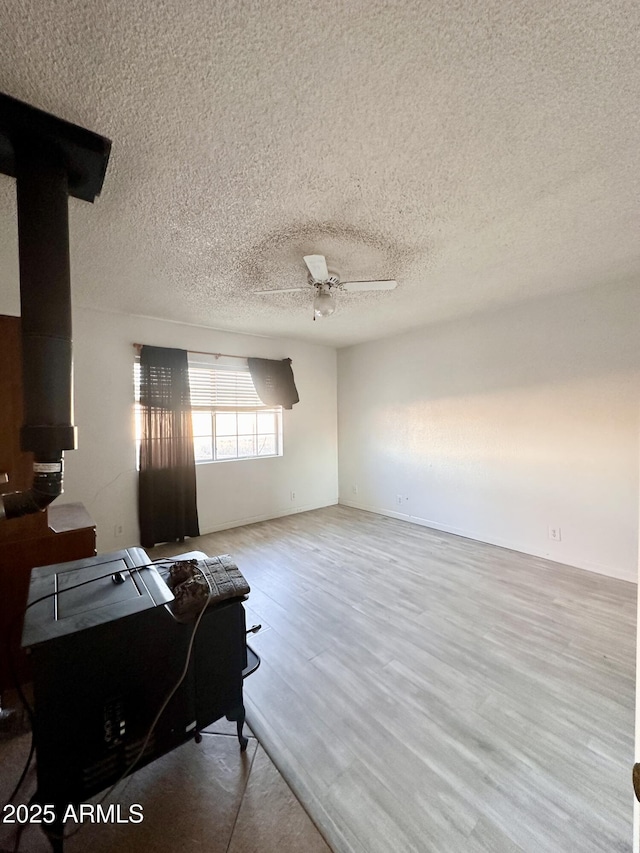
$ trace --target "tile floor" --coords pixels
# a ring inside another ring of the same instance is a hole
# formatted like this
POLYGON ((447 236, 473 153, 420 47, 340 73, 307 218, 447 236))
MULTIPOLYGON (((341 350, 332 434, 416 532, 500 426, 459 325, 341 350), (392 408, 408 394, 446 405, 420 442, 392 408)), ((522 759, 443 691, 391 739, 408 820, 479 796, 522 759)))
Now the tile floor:
MULTIPOLYGON (((246 752, 241 754, 235 734, 235 725, 223 720, 206 729, 201 744, 188 743, 134 774, 106 801, 121 804, 121 815, 128 815, 129 806, 134 803, 142 804, 144 818, 141 823, 85 825, 65 842, 65 853, 78 853, 89 850, 93 853, 161 853, 178 850, 226 853, 330 853, 330 849, 253 734, 244 728, 250 739, 246 752)), ((14 737, 0 737, 0 802, 4 803, 19 776, 29 748, 29 733, 14 737)), ((50 853, 50 845, 38 827, 29 827, 21 835, 19 853, 50 853)), ((15 827, 0 822, 0 853, 14 850, 15 827)), ((35 769, 33 765, 17 802, 27 802, 35 787, 35 769)))

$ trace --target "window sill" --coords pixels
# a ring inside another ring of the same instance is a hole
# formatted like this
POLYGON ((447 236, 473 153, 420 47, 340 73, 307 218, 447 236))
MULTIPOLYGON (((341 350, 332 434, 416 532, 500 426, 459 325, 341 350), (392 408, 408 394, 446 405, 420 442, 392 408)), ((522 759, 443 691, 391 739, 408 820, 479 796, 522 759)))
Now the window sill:
POLYGON ((227 463, 255 461, 269 459, 275 459, 282 458, 283 454, 275 454, 246 457, 240 457, 228 459, 208 460, 196 460, 196 466, 227 463))

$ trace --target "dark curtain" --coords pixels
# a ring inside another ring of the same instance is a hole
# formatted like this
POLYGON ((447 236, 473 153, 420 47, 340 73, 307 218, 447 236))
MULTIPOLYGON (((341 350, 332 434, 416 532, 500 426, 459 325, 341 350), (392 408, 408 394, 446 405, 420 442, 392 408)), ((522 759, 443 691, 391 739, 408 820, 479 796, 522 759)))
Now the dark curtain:
POLYGON ((257 394, 266 406, 281 406, 286 409, 292 409, 293 404, 298 403, 299 399, 291 366, 291 359, 276 360, 253 358, 248 358, 248 365, 249 369, 257 394))
POLYGON ((143 546, 151 547, 159 542, 182 540, 186 537, 199 535, 196 501, 196 484, 187 353, 181 350, 143 346, 140 357, 140 402, 142 410, 142 427, 138 499, 139 507, 140 541, 143 546))

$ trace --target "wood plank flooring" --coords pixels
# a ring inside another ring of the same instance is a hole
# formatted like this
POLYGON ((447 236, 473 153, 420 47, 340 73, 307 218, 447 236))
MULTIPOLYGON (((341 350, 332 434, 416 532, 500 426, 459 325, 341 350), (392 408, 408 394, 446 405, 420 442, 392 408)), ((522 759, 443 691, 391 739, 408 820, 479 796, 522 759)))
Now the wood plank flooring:
MULTIPOLYGON (((633 584, 346 507, 336 506, 190 539, 187 546, 212 554, 231 553, 252 586, 247 620, 262 623, 262 631, 249 640, 262 658, 262 667, 244 685, 249 723, 335 851, 445 853, 611 853, 631 850, 636 588, 633 584)), ((185 551, 184 545, 156 547, 152 557, 185 551)))

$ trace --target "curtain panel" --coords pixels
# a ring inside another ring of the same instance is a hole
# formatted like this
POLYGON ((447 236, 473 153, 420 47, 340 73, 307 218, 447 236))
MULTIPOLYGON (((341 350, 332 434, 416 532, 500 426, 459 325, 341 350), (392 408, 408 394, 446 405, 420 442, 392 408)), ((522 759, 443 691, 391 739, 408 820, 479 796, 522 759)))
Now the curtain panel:
POLYGON ((294 404, 299 402, 299 398, 295 384, 293 372, 291 366, 291 359, 276 360, 255 358, 248 358, 248 366, 257 394, 266 406, 281 406, 286 409, 291 409, 294 404))
POLYGON ((199 534, 196 498, 196 481, 187 352, 174 349, 143 346, 140 355, 140 400, 142 420, 138 501, 141 545, 152 548, 156 543, 179 540, 199 534))

